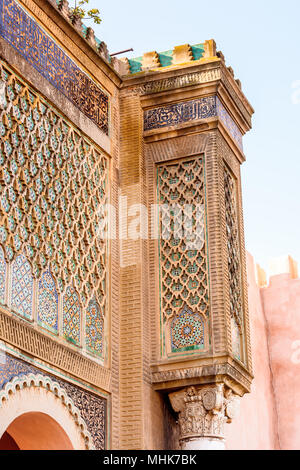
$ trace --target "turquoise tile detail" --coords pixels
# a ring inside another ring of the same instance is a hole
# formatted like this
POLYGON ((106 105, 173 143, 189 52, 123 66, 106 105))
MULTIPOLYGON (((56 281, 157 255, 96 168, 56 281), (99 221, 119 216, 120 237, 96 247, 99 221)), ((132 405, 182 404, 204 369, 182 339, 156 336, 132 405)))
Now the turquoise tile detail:
POLYGON ((88 27, 87 29, 87 26, 84 24, 82 24, 82 31, 85 38, 86 36, 88 27))
MULTIPOLYGON (((173 55, 173 50, 169 50, 158 53, 159 62, 161 67, 166 67, 172 65, 173 55)), ((130 71, 131 74, 141 72, 142 70, 142 57, 136 57, 138 58, 129 59, 130 71)), ((202 43, 191 46, 193 56, 193 60, 197 60, 201 59, 204 55, 204 44, 202 43)))
POLYGON ((202 58, 204 54, 204 44, 199 44, 191 46, 194 59, 194 60, 198 60, 202 58))
POLYGON ((142 62, 142 57, 137 57, 139 58, 129 59, 130 71, 132 73, 136 73, 141 72, 142 62))
POLYGON ((170 66, 172 63, 172 55, 173 51, 171 50, 163 52, 162 52, 157 55, 159 55, 159 59, 162 67, 170 66))

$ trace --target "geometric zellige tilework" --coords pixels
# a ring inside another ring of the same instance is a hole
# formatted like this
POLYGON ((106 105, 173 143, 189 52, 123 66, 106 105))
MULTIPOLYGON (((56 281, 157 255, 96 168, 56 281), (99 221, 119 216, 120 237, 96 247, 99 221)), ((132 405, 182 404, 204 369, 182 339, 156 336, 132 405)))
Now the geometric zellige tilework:
POLYGON ((232 348, 235 356, 240 360, 241 354, 241 336, 243 320, 242 293, 241 262, 237 207, 237 194, 235 181, 228 169, 224 166, 225 209, 226 229, 228 253, 229 292, 231 320, 232 340, 232 348))
POLYGON ((104 331, 104 318, 99 304, 94 297, 90 302, 86 312, 86 332, 85 337, 87 350, 96 355, 103 357, 103 347, 104 337, 103 339, 104 331))
POLYGON ((107 201, 107 188, 108 166, 107 158, 76 128, 37 93, 11 71, 8 65, 0 60, 0 242, 3 246, 6 260, 10 262, 20 253, 25 253, 32 266, 33 276, 38 280, 49 264, 58 292, 64 292, 67 286, 73 285, 79 294, 82 304, 85 309, 96 291, 104 313, 105 311, 106 291, 106 246, 97 233, 103 219, 100 209, 107 201))
POLYGON ((38 323, 46 329, 53 332, 58 332, 58 294, 56 288, 55 283, 50 271, 46 270, 42 275, 38 283, 38 323))
POLYGON ((64 295, 63 300, 63 333, 65 338, 69 341, 79 345, 80 343, 81 315, 81 310, 80 305, 79 298, 77 293, 73 287, 68 287, 64 295))
POLYGON ((6 264, 3 251, 1 247, 0 248, 0 303, 4 304, 5 299, 6 279, 6 264))
POLYGON ((175 316, 171 324, 171 342, 172 352, 177 352, 193 350, 200 349, 204 349, 205 343, 205 329, 203 316, 192 312, 186 306, 180 314, 175 316))
POLYGON ((202 343, 204 332, 200 339, 195 339, 195 330, 187 326, 182 336, 182 345, 178 341, 178 326, 184 317, 186 321, 190 314, 190 325, 198 321, 200 316, 206 320, 209 314, 209 295, 207 249, 205 213, 204 157, 200 156, 187 160, 160 164, 157 169, 157 188, 159 207, 159 227, 160 299, 161 321, 164 326, 162 333, 164 344, 165 326, 169 319, 176 318, 176 322, 171 321, 171 338, 176 337, 176 349, 198 349, 203 347, 202 343), (176 325, 177 330, 172 329, 176 325))
POLYGON ((17 256, 12 264, 11 285, 11 304, 13 309, 26 318, 30 319, 32 318, 33 298, 33 278, 30 264, 25 256, 22 254, 17 256))

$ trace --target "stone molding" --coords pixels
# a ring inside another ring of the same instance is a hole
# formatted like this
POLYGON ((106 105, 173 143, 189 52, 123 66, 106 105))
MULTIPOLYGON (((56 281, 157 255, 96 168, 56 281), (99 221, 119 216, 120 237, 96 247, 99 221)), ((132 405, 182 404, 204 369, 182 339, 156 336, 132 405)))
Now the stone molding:
POLYGON ((229 384, 230 383, 232 387, 242 395, 246 392, 250 392, 251 380, 250 376, 237 369, 236 363, 234 367, 226 362, 221 364, 216 364, 182 368, 177 368, 172 370, 168 369, 159 371, 153 370, 154 367, 157 368, 158 366, 153 366, 152 373, 152 384, 158 389, 170 390, 173 387, 174 383, 180 381, 181 385, 188 385, 183 381, 189 381, 189 384, 199 382, 200 380, 204 381, 211 377, 222 377, 222 380, 229 384))
POLYGON ((221 79, 221 70, 218 68, 210 70, 201 72, 197 72, 183 75, 175 77, 166 78, 161 80, 157 80, 147 83, 140 87, 140 95, 146 95, 166 91, 193 85, 215 81, 221 79))
POLYGON ((126 88, 134 86, 140 96, 145 98, 153 94, 158 94, 163 92, 195 86, 203 84, 217 82, 222 84, 228 95, 227 97, 233 101, 240 114, 245 122, 248 131, 251 127, 251 116, 254 110, 230 73, 222 62, 218 61, 218 62, 209 64, 210 68, 200 71, 192 72, 166 78, 161 73, 161 78, 144 83, 142 84, 136 83, 132 86, 130 80, 126 79, 123 82, 126 88))

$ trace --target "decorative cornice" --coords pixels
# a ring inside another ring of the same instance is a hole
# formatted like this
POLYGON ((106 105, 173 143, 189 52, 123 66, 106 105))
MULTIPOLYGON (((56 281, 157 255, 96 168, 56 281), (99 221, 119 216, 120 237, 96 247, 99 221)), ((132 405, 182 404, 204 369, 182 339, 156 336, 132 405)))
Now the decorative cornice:
POLYGON ((208 65, 210 66, 206 70, 182 74, 165 78, 163 73, 161 79, 152 80, 142 84, 136 83, 135 85, 126 79, 123 83, 126 89, 134 87, 139 94, 147 100, 152 99, 149 95, 162 93, 174 90, 181 90, 190 87, 213 82, 217 82, 218 86, 218 89, 222 89, 221 83, 223 86, 223 95, 226 89, 226 93, 224 99, 232 100, 240 114, 241 118, 245 121, 247 131, 251 126, 251 117, 254 111, 252 107, 236 82, 236 81, 225 65, 219 60, 218 62, 208 65))
POLYGON ((140 95, 146 95, 184 87, 209 82, 215 81, 221 79, 221 71, 218 67, 214 69, 201 72, 196 72, 179 76, 161 79, 146 83, 140 87, 140 95))
POLYGON ((85 421, 82 419, 80 411, 75 405, 72 399, 67 394, 63 388, 56 382, 47 377, 40 374, 29 374, 15 377, 9 382, 6 383, 3 389, 0 393, 0 409, 4 402, 9 400, 11 395, 14 395, 21 390, 33 387, 39 387, 53 393, 57 397, 59 398, 62 403, 68 410, 72 416, 76 424, 80 429, 80 431, 85 441, 86 448, 89 450, 94 450, 93 440, 91 435, 87 428, 85 421))
POLYGON ((53 339, 30 326, 23 321, 13 317, 0 309, 0 339, 1 339, 29 354, 50 364, 82 380, 106 391, 110 391, 111 371, 103 367, 99 364, 57 342, 53 337, 53 339))
POLYGON ((152 383, 156 388, 168 390, 174 387, 175 381, 178 387, 178 381, 183 382, 185 381, 197 383, 201 380, 205 381, 210 377, 214 377, 213 381, 216 382, 218 376, 220 378, 233 388, 238 389, 242 395, 246 392, 250 392, 251 381, 251 377, 241 370, 238 370, 238 365, 233 366, 227 363, 222 363, 220 364, 213 364, 200 366, 180 368, 161 370, 157 371, 152 369, 152 383))
POLYGON ((220 77, 227 91, 233 100, 238 109, 250 128, 251 128, 251 117, 254 111, 252 107, 244 95, 239 86, 226 68, 227 67, 223 67, 220 71, 221 77, 220 77))

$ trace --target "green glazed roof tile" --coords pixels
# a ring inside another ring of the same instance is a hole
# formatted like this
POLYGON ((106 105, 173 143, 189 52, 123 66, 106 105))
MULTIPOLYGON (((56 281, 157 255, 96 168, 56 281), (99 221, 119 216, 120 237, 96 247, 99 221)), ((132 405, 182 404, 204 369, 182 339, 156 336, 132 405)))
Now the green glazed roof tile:
POLYGON ((137 57, 139 58, 130 59, 128 60, 130 68, 130 72, 133 73, 137 73, 141 71, 142 63, 142 57, 137 57))
MULTIPOLYGON (((159 62, 161 67, 167 67, 172 65, 173 59, 173 50, 170 50, 158 53, 159 62)), ((130 68, 130 73, 132 74, 137 73, 142 71, 142 63, 143 57, 133 58, 128 60, 130 68)), ((204 57, 205 48, 204 44, 202 43, 191 46, 193 56, 193 60, 199 60, 204 57)))
POLYGON ((198 60, 203 57, 204 51, 204 44, 196 44, 198 45, 191 46, 192 51, 194 59, 194 60, 198 60))
POLYGON ((172 55, 173 51, 171 50, 163 52, 162 52, 158 54, 160 62, 162 67, 169 66, 172 64, 172 60, 173 56, 172 55))

